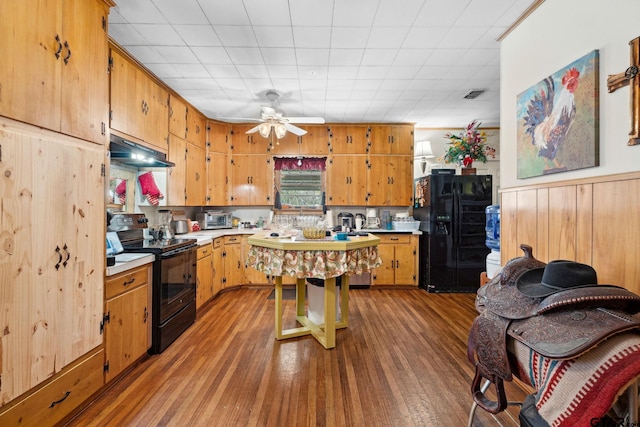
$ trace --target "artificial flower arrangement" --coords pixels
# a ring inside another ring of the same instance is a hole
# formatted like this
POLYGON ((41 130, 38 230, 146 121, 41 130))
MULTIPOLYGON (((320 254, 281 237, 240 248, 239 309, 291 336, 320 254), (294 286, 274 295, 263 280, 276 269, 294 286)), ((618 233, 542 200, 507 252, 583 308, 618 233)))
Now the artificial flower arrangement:
POLYGON ((450 146, 444 155, 443 158, 446 163, 459 163, 464 167, 468 168, 472 166, 473 161, 477 160, 486 163, 488 159, 487 157, 495 158, 495 149, 487 144, 486 136, 484 132, 479 131, 480 124, 476 119, 466 126, 463 132, 458 135, 454 135, 450 133, 445 134, 445 138, 449 139, 450 146))

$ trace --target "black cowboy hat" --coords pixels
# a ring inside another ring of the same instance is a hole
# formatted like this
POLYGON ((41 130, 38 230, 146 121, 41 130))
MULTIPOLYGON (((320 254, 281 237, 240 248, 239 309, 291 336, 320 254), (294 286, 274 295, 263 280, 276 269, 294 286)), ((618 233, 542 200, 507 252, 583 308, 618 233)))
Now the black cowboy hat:
POLYGON ((517 280, 516 287, 523 294, 532 297, 545 297, 554 293, 573 288, 592 286, 597 285, 597 275, 595 270, 591 266, 572 261, 562 260, 550 261, 544 268, 537 268, 529 270, 522 274, 517 280))

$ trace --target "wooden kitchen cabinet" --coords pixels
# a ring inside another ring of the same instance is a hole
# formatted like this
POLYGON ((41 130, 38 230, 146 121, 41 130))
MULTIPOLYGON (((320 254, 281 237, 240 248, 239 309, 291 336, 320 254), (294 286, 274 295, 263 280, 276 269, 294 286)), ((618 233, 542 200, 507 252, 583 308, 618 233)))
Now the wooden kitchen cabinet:
POLYGON ((95 0, 41 0, 37 1, 3 0, 0 4, 0 14, 3 22, 0 28, 0 48, 3 64, 0 68, 0 115, 101 144, 106 144, 109 105, 108 96, 108 66, 107 23, 108 11, 111 1, 95 0))
POLYGON ((270 154, 278 156, 296 156, 300 155, 300 149, 301 141, 302 137, 296 135, 288 131, 283 138, 279 139, 275 139, 271 144, 270 150, 270 154))
MULTIPOLYGON (((253 285, 256 284, 262 284, 266 285, 269 282, 266 275, 262 272, 257 270, 251 266, 245 265, 245 278, 244 283, 253 285)), ((249 235, 244 235, 242 238, 242 243, 243 247, 242 254, 242 259, 244 263, 248 257, 248 252, 251 246, 248 242, 249 235)))
POLYGON ((212 243, 207 243, 209 244, 198 246, 197 251, 196 288, 196 309, 200 308, 212 298, 214 292, 213 287, 214 274, 213 259, 213 247, 212 243))
POLYGON ((112 48, 110 55, 111 60, 110 74, 111 94, 110 127, 114 130, 140 140, 153 148, 166 153, 168 149, 169 119, 169 92, 154 80, 142 69, 130 60, 125 53, 112 48))
POLYGON ((408 234, 386 234, 380 233, 375 235, 381 239, 378 248, 379 255, 382 261, 382 265, 373 271, 372 280, 372 285, 394 285, 417 286, 418 274, 418 235, 408 234))
POLYGON ((295 156, 311 157, 318 156, 327 156, 329 153, 329 128, 324 125, 303 125, 298 126, 308 132, 300 137, 288 131, 284 138, 277 140, 271 147, 270 153, 274 155, 295 156))
POLYGON ((367 204, 370 206, 411 206, 413 203, 413 158, 409 156, 393 155, 370 155, 369 158, 367 182, 367 204))
POLYGON ((367 154, 368 142, 367 137, 368 129, 368 125, 338 125, 332 124, 330 127, 330 149, 332 154, 367 154))
POLYGON ((208 141, 207 148, 209 153, 213 152, 218 153, 228 154, 231 141, 231 127, 229 124, 212 121, 207 121, 208 137, 208 141))
POLYGON ((273 204, 273 189, 274 185, 273 176, 273 168, 271 156, 263 155, 237 155, 233 154, 230 163, 231 187, 229 190, 231 203, 235 206, 242 205, 252 205, 263 206, 273 204))
POLYGON ((141 357, 147 353, 151 343, 149 326, 151 321, 150 290, 152 279, 152 264, 148 264, 107 278, 105 285, 105 307, 104 326, 105 356, 104 372, 106 384, 116 377, 141 357))
POLYGON ((187 114, 186 118, 187 122, 186 135, 187 142, 188 142, 206 151, 206 118, 202 114, 192 107, 187 106, 187 114))
POLYGON ((213 296, 217 295, 224 287, 224 280, 225 276, 224 271, 224 259, 223 255, 224 239, 221 237, 213 239, 212 259, 213 267, 213 296))
POLYGON ((366 205, 366 200, 367 156, 363 155, 333 155, 328 162, 326 175, 327 183, 327 192, 326 205, 351 206, 362 206, 366 205))
POLYGON ((223 241, 224 242, 223 249, 224 271, 225 276, 223 280, 223 287, 226 288, 237 286, 244 284, 245 272, 242 248, 242 235, 232 235, 230 236, 224 236, 223 241))
POLYGON ((232 129, 231 152, 234 154, 266 154, 269 150, 271 144, 269 139, 264 138, 257 132, 249 134, 245 133, 259 124, 260 123, 254 123, 252 124, 233 124, 232 129))
POLYGON ((105 228, 104 182, 106 154, 103 146, 0 117, 0 169, 4 184, 0 196, 2 219, 0 223, 0 245, 5 249, 0 267, 0 277, 11 278, 2 282, 0 322, 5 332, 1 341, 2 379, 0 386, 1 406, 57 374, 65 367, 102 344, 100 328, 104 306, 105 228))
POLYGON ((414 132, 414 125, 370 125, 369 138, 370 145, 369 150, 369 154, 391 154, 408 155, 413 156, 414 132))
POLYGON ((229 184, 229 176, 228 172, 229 168, 229 156, 226 154, 214 152, 209 152, 207 156, 207 199, 206 204, 209 206, 225 206, 229 204, 228 188, 229 184))
POLYGON ((167 168, 167 195, 167 205, 182 206, 186 204, 186 191, 185 187, 186 177, 186 164, 187 160, 186 153, 186 140, 170 133, 169 138, 169 145, 168 160, 176 164, 174 167, 167 168))
POLYGON ((186 157, 185 202, 185 206, 203 206, 207 204, 207 170, 206 153, 205 149, 187 142, 186 147, 187 152, 186 157))
POLYGON ((186 139, 187 121, 187 107, 185 102, 180 98, 170 93, 169 102, 169 132, 174 135, 180 138, 186 139))

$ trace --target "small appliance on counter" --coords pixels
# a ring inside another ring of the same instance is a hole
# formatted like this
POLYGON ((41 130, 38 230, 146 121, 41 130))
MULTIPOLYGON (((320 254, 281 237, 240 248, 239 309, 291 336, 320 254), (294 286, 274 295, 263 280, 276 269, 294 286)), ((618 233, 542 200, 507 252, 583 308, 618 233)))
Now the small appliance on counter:
POLYGON ((170 210, 159 210, 158 213, 159 225, 158 229, 160 233, 160 239, 172 239, 174 236, 174 231, 171 225, 172 221, 172 214, 170 210))
POLYGON ((204 230, 221 229, 232 229, 232 217, 231 213, 224 213, 221 211, 207 211, 205 212, 199 213, 196 215, 196 219, 200 225, 200 229, 204 230))
POLYGON ((367 208, 366 211, 366 217, 365 224, 364 228, 369 229, 379 229, 381 225, 380 218, 378 217, 377 208, 367 208))
POLYGON ((354 228, 355 226, 354 215, 350 213, 346 212, 340 212, 337 217, 338 217, 338 222, 337 226, 348 228, 350 230, 354 228))
POLYGON ((176 235, 185 234, 189 232, 189 221, 186 216, 184 211, 176 211, 172 211, 173 219, 171 222, 171 226, 176 235))

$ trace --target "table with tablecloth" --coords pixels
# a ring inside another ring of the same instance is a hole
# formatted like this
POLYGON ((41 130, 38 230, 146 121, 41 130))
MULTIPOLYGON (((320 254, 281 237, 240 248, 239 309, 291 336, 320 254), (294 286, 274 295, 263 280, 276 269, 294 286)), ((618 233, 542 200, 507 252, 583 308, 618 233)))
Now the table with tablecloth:
POLYGON ((346 240, 335 240, 332 235, 322 239, 306 239, 295 236, 289 237, 271 236, 267 233, 253 235, 247 239, 250 246, 247 256, 246 265, 264 273, 275 277, 275 319, 276 339, 280 340, 312 334, 326 349, 335 348, 335 330, 348 327, 349 280, 349 275, 366 273, 382 264, 377 249, 380 239, 370 234, 366 236, 353 236, 346 240), (318 325, 310 321, 305 312, 305 287, 307 278, 318 278, 324 280, 324 325, 318 325), (282 276, 296 277, 296 318, 301 327, 283 330, 282 318, 283 308, 282 301, 282 276), (336 321, 336 277, 343 277, 340 292, 340 320, 336 321))

